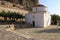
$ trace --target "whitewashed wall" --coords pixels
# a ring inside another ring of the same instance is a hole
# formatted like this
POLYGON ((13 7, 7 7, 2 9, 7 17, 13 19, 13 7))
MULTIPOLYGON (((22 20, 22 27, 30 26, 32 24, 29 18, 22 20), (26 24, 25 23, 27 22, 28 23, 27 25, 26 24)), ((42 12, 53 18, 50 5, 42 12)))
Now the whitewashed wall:
POLYGON ((49 13, 48 14, 48 9, 45 7, 34 7, 32 8, 32 12, 30 12, 30 13, 26 15, 26 22, 32 24, 33 22, 34 20, 35 22, 35 27, 48 27, 51 23, 51 17, 49 13), (32 17, 35 16, 34 18, 32 17))
POLYGON ((26 17, 26 22, 32 24, 33 22, 34 20, 35 22, 35 27, 46 27, 50 26, 51 22, 51 18, 50 14, 46 13, 39 12, 41 13, 35 13, 27 14, 26 17), (34 18, 32 17, 35 16, 34 18))
POLYGON ((44 13, 44 27, 46 27, 50 26, 51 22, 51 15, 47 12, 48 13, 44 13))
POLYGON ((44 23, 43 22, 43 13, 38 13, 40 14, 35 14, 35 27, 43 27, 44 23))
POLYGON ((34 20, 35 22, 35 27, 42 27, 44 25, 43 20, 44 22, 43 17, 44 17, 43 13, 30 13, 32 14, 27 14, 26 17, 26 22, 32 24, 33 22, 34 20), (34 15, 34 19, 33 17, 34 15))

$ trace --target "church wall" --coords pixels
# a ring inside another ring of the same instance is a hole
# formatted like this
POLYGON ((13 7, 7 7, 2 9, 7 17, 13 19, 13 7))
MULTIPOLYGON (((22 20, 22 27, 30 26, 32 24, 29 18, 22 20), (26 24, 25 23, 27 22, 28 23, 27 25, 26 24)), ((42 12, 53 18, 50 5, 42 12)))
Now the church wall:
POLYGON ((33 18, 33 14, 30 14, 30 13, 26 15, 26 23, 28 23, 32 24, 33 18))
POLYGON ((35 21, 35 27, 46 27, 50 26, 51 22, 51 17, 49 13, 47 12, 39 12, 35 13, 33 12, 26 15, 26 22, 32 24, 33 24, 33 21, 35 21))
POLYGON ((35 17, 35 23, 36 21, 35 26, 36 27, 43 27, 44 23, 43 22, 43 13, 38 13, 40 14, 36 14, 35 17))
POLYGON ((51 17, 49 13, 47 12, 48 13, 44 13, 44 27, 46 27, 50 26, 51 22, 51 17))
POLYGON ((26 22, 32 24, 33 24, 33 21, 35 21, 35 27, 43 27, 44 25, 44 24, 43 20, 44 22, 43 17, 43 13, 37 13, 39 14, 35 13, 29 13, 31 14, 27 14, 26 17, 26 22))

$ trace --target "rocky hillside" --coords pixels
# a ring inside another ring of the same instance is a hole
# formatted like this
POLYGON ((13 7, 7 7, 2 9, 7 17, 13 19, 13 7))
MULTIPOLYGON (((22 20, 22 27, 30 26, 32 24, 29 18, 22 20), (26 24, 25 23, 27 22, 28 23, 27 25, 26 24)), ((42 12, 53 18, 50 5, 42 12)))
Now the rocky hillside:
POLYGON ((14 7, 18 6, 16 7, 21 8, 21 5, 24 9, 29 10, 31 10, 31 6, 38 4, 38 0, 0 0, 0 6, 1 4, 8 7, 11 7, 9 6, 13 7, 12 6, 14 7))
POLYGON ((23 6, 22 6, 18 4, 17 5, 6 1, 0 1, 0 7, 3 6, 1 7, 11 8, 20 9, 24 9, 23 6))

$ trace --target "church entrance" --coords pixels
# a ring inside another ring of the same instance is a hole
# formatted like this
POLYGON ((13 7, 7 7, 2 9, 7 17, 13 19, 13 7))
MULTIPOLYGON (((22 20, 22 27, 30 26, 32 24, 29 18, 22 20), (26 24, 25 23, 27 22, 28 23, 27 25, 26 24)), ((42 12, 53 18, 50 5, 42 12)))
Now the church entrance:
POLYGON ((33 21, 33 27, 35 27, 35 21, 33 21))

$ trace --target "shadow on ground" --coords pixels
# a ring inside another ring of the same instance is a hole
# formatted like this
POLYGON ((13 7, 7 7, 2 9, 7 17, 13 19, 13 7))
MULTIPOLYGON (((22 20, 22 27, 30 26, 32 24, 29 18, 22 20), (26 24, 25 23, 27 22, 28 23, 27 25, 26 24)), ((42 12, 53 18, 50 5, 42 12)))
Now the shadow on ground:
POLYGON ((32 28, 34 27, 30 24, 22 23, 18 24, 14 24, 15 29, 23 29, 28 28, 32 28))
POLYGON ((56 29, 47 29, 39 31, 36 32, 38 33, 60 33, 60 28, 56 29))

